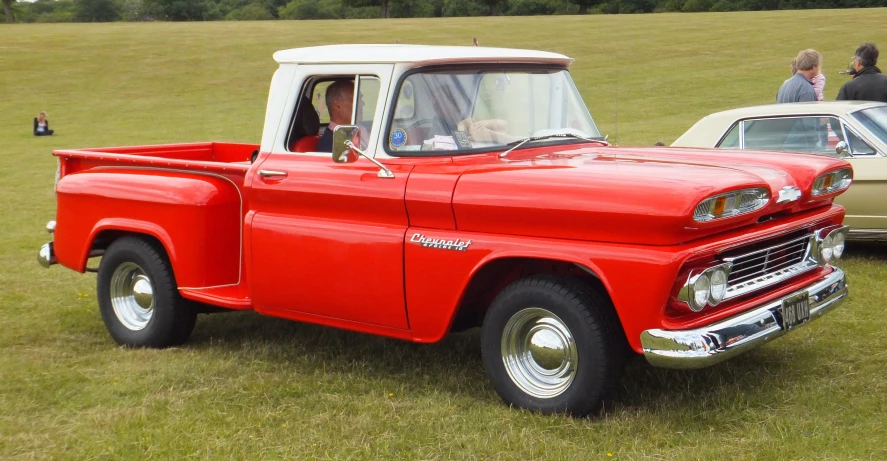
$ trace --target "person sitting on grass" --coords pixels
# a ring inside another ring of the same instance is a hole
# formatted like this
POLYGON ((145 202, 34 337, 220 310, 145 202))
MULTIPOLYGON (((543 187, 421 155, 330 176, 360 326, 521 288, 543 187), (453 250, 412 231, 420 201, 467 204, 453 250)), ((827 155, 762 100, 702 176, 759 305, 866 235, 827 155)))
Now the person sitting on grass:
POLYGON ((33 132, 34 136, 49 136, 53 134, 54 130, 49 129, 49 123, 46 117, 47 117, 46 112, 41 111, 35 119, 34 117, 33 132))

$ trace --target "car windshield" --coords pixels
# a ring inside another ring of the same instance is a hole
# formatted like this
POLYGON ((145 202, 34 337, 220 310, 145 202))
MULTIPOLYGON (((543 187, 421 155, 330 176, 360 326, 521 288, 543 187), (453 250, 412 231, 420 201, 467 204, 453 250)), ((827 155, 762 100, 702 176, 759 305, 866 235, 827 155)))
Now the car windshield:
POLYGON ((887 143, 887 106, 881 106, 862 110, 852 114, 854 118, 858 121, 873 134, 879 138, 883 143, 887 143))
POLYGON ((387 130, 385 148, 392 155, 448 155, 507 149, 509 145, 527 138, 562 134, 570 136, 545 138, 553 142, 573 142, 582 140, 576 136, 603 140, 567 71, 563 69, 544 69, 488 70, 476 69, 425 71, 410 74, 401 81, 394 104, 393 116, 387 130))

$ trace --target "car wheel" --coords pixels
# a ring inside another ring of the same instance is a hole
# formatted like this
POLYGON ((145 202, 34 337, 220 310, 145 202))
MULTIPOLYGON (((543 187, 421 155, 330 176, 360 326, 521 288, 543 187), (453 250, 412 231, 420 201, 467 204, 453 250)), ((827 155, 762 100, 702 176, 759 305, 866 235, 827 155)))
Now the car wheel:
POLYGON ((100 312, 110 334, 115 341, 123 346, 160 348, 181 344, 187 340, 195 324, 197 312, 190 303, 179 295, 170 262, 162 247, 141 237, 123 237, 113 242, 106 251, 99 265, 97 283, 97 292, 100 312))
POLYGON ((482 345, 483 363, 497 393, 508 405, 544 413, 564 413, 581 416, 599 411, 623 372, 625 340, 611 303, 595 290, 574 279, 549 276, 533 276, 513 282, 497 296, 486 314, 482 328, 482 345))

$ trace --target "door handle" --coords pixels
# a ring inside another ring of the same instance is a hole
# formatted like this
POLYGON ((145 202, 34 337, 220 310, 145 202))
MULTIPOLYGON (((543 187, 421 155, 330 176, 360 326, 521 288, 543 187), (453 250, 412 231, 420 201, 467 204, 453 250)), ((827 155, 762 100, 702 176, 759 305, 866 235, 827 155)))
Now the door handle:
POLYGON ((259 170, 258 175, 263 178, 285 178, 287 175, 287 173, 282 171, 266 170, 259 170))

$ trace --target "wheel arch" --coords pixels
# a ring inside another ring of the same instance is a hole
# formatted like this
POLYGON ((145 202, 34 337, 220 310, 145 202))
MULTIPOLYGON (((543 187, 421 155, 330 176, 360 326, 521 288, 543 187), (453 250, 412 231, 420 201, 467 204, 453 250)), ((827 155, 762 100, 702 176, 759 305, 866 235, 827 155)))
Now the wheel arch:
MULTIPOLYGON (((535 275, 545 274, 569 277, 580 281, 598 292, 613 304, 610 287, 598 268, 591 261, 580 261, 568 256, 551 256, 508 254, 498 254, 482 260, 471 273, 452 315, 448 332, 454 332, 480 326, 487 310, 495 297, 507 286, 517 280, 535 275)), ((618 319, 618 312, 614 308, 614 312, 618 319)))
POLYGON ((169 260, 175 276, 177 264, 176 248, 167 231, 155 223, 131 219, 108 218, 98 221, 90 232, 87 242, 80 259, 79 271, 84 272, 89 257, 101 255, 114 241, 126 236, 140 236, 149 238, 162 248, 169 260))

